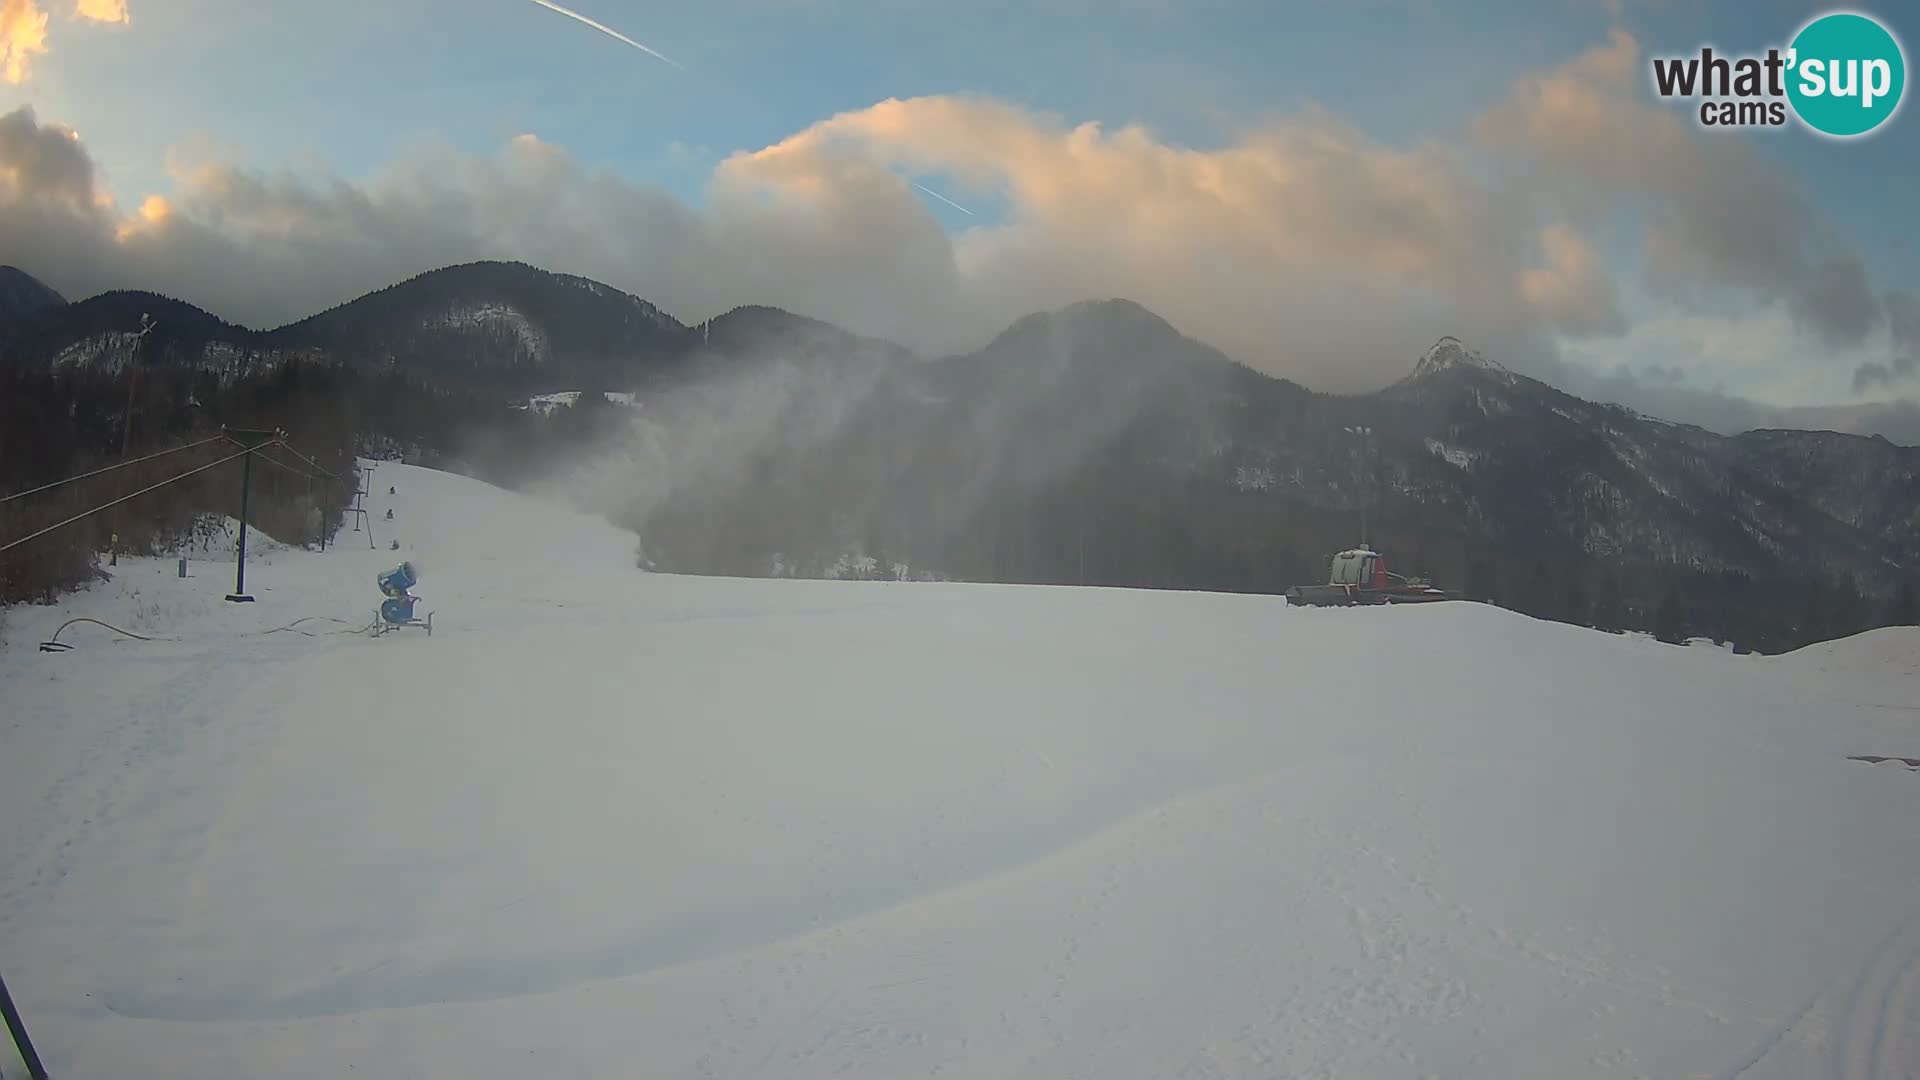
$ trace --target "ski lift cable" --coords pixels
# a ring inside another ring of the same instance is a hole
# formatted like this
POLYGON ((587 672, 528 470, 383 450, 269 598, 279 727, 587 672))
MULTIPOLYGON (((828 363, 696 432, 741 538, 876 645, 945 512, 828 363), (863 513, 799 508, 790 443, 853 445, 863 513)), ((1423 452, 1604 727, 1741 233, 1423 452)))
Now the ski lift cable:
POLYGON ((254 451, 249 448, 190 470, 99 506, 1 545, 0 553, 4 553, 40 537, 98 513, 186 478, 238 459, 254 451))
MULTIPOLYGON (((324 479, 315 474, 299 469, 268 456, 265 452, 265 447, 259 447, 254 451, 260 459, 308 480, 324 479)), ((276 443, 271 445, 277 446, 284 445, 276 443)))
POLYGON ((46 484, 34 488, 0 497, 0 503, 9 502, 55 488, 70 483, 99 475, 122 468, 218 441, 226 437, 222 434, 122 462, 46 484))
POLYGON ((274 441, 274 445, 283 448, 324 476, 344 484, 344 480, 335 474, 327 470, 311 458, 296 449, 284 439, 274 441))

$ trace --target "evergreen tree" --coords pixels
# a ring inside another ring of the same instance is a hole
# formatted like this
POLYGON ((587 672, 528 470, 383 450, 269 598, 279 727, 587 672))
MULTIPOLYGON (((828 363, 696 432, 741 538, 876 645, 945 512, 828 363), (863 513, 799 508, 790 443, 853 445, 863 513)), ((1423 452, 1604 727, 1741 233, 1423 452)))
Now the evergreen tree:
POLYGON ((1831 619, 1826 588, 1822 582, 1815 580, 1808 588, 1801 623, 1801 639, 1803 644, 1826 640, 1830 637, 1831 619))
POLYGON ((1832 608, 1830 636, 1834 638, 1848 637, 1864 630, 1864 612, 1863 599, 1851 577, 1843 580, 1835 594, 1832 608))
POLYGON ((1491 603, 1498 603, 1498 593, 1493 569, 1488 563, 1478 560, 1470 560, 1466 576, 1467 586, 1467 594, 1471 599, 1491 603))
POLYGON ((1681 643, 1685 638, 1687 627, 1687 615, 1678 585, 1670 582, 1666 587, 1655 621, 1655 632, 1659 640, 1675 644, 1681 643))
POLYGON ((1599 583, 1592 613, 1592 622, 1596 627, 1607 630, 1618 630, 1623 628, 1624 611, 1620 583, 1615 573, 1610 570, 1604 573, 1599 583))
POLYGON ((1314 583, 1306 572, 1305 561, 1301 559, 1293 543, 1289 540, 1282 545, 1276 560, 1277 569, 1272 582, 1277 587, 1273 591, 1282 592, 1291 585, 1314 583))
POLYGON ((1577 625, 1588 626, 1593 625, 1593 619, 1586 591, 1581 582, 1578 574, 1570 572, 1567 578, 1564 596, 1562 603, 1562 614, 1566 620, 1577 625))
POLYGON ((1541 619, 1556 618, 1558 606, 1551 572, 1543 560, 1537 560, 1522 598, 1522 609, 1525 613, 1541 619))
POLYGON ((1408 564, 1408 569, 1413 577, 1431 581, 1432 575, 1427 549, 1422 545, 1415 547, 1414 553, 1408 564))
POLYGON ((1920 601, 1917 601, 1915 588, 1912 582, 1905 582, 1900 585, 1891 603, 1888 614, 1887 625, 1896 626, 1907 626, 1920 625, 1920 601))

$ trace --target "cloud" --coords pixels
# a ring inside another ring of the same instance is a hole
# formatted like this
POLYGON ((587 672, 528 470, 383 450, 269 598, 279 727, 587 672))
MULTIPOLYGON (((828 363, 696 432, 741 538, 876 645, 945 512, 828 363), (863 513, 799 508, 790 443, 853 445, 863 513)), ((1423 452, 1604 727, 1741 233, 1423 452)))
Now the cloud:
POLYGON ((80 18, 104 23, 125 24, 131 21, 125 0, 77 0, 75 14, 80 18))
POLYGON ((1564 213, 1583 218, 1626 207, 1646 218, 1647 274, 1656 292, 1685 295, 1718 287, 1764 302, 1784 302, 1800 323, 1830 345, 1857 346, 1878 326, 1882 315, 1864 266, 1822 223, 1802 191, 1743 139, 1702 136, 1687 112, 1652 101, 1646 92, 1647 69, 1635 38, 1616 29, 1607 43, 1554 70, 1520 80, 1509 98, 1476 120, 1473 131, 1482 144, 1506 154, 1531 180, 1531 194, 1564 213))
MULTIPOLYGON (((1902 341, 1907 361, 1885 360, 1886 379, 1910 371, 1920 327, 1875 292, 1864 263, 1825 227, 1800 190, 1738 140, 1703 138, 1682 114, 1646 104, 1638 43, 1619 33, 1558 68, 1529 77, 1462 130, 1405 145, 1383 142, 1318 109, 1258 125, 1211 149, 1177 145, 1143 127, 1082 124, 988 98, 948 95, 882 102, 825 119, 768 146, 720 158, 701 206, 581 163, 563 147, 523 134, 488 156, 423 148, 366 180, 248 169, 217 150, 169 155, 173 189, 128 211, 112 202, 78 139, 22 110, 0 120, 0 248, 71 296, 116 286, 159 289, 253 326, 287 322, 435 266, 481 258, 512 258, 609 281, 691 322, 743 303, 770 303, 933 353, 974 348, 1020 315, 1089 298, 1130 297, 1250 366, 1331 392, 1372 389, 1404 374, 1422 347, 1450 332, 1521 370, 1567 381, 1586 377, 1560 355, 1594 343, 1629 341, 1612 226, 1626 209, 1644 225, 1645 281, 1659 297, 1705 288, 1774 313, 1831 350, 1841 383, 1873 341, 1902 341), (982 212, 979 224, 950 234, 913 184, 921 181, 982 212)), ((1661 366, 1655 388, 1676 393, 1677 356, 1642 356, 1634 367, 1661 366)), ((684 167, 702 160, 705 149, 674 147, 667 156, 684 167)), ((1741 362, 1733 351, 1706 357, 1724 370, 1741 362)))
POLYGON ((1387 148, 1323 113, 1264 128, 1221 151, 1176 148, 1135 127, 1108 132, 981 99, 939 97, 887 102, 832 118, 762 150, 729 156, 715 168, 704 210, 585 167, 560 147, 523 135, 490 159, 426 150, 363 183, 248 170, 213 158, 175 155, 165 214, 95 211, 97 180, 81 146, 25 112, 7 118, 24 139, 64 151, 64 179, 27 182, 0 222, 29 265, 93 260, 86 272, 51 278, 74 293, 126 284, 165 290, 249 323, 283 322, 439 263, 486 257, 518 258, 603 278, 694 319, 745 301, 777 304, 935 352, 969 348, 1026 312, 1106 295, 1135 298, 1251 364, 1328 389, 1360 389, 1402 374, 1420 347, 1445 330, 1492 342, 1609 331, 1621 324, 1611 288, 1590 244, 1569 225, 1540 230, 1504 212, 1499 194, 1471 182, 1443 147, 1387 148), (1003 222, 950 237, 912 186, 914 174, 939 175, 946 191, 1001 197, 1009 209, 1003 222), (58 193, 87 210, 67 222, 80 236, 22 235, 21 211, 58 193))
POLYGON ((1577 0, 1580 6, 1602 9, 1610 17, 1617 21, 1629 15, 1631 8, 1638 7, 1650 8, 1664 6, 1672 0, 1577 0))
POLYGON ((9 206, 50 202, 91 206, 95 182, 93 162, 73 129, 57 124, 40 125, 31 108, 23 108, 0 117, 0 177, 9 206))
POLYGON ((47 15, 37 7, 35 0, 0 0, 0 77, 8 83, 17 85, 25 82, 29 75, 31 58, 47 52, 46 39, 47 15))
MULTIPOLYGON (((1811 428, 1867 435, 1878 433, 1897 442, 1920 445, 1920 408, 1910 401, 1809 405, 1792 403, 1833 399, 1845 384, 1844 372, 1833 370, 1823 359, 1809 364, 1809 356, 1819 354, 1818 342, 1795 334, 1792 315, 1779 307, 1756 315, 1673 314, 1641 320, 1624 339, 1570 345, 1563 357, 1540 372, 1553 385, 1590 400, 1616 402, 1657 417, 1694 424, 1728 434, 1756 428, 1811 428), (1728 393, 1719 376, 1732 373, 1743 375, 1739 385, 1761 395, 1762 400, 1728 393)), ((1851 357, 1885 353, 1884 333, 1865 349, 1850 352, 1851 357)))
MULTIPOLYGON (((15 85, 23 84, 30 78, 32 58, 48 54, 47 36, 48 16, 38 5, 37 0, 0 0, 0 79, 15 85)), ((124 24, 130 21, 125 0, 76 0, 74 17, 99 22, 124 24)))
POLYGON ((1500 192, 1472 181, 1469 168, 1444 146, 1387 147, 1322 111, 1259 128, 1222 150, 1198 150, 1164 143, 1144 128, 1074 125, 998 102, 956 96, 885 102, 826 120, 761 151, 735 155, 720 166, 720 184, 776 193, 787 202, 829 207, 857 182, 884 183, 890 169, 942 175, 955 197, 998 196, 1009 206, 1007 222, 961 233, 953 245, 962 309, 1002 322, 1029 310, 1110 294, 1135 299, 1254 366, 1336 390, 1367 387, 1403 373, 1412 356, 1444 327, 1478 338, 1544 336, 1556 326, 1580 333, 1605 332, 1621 325, 1612 290, 1587 242, 1571 224, 1536 233, 1525 217, 1507 213, 1500 192))
POLYGON ((1573 336, 1618 335, 1626 330, 1626 321, 1619 310, 1614 284, 1599 254, 1580 233, 1563 224, 1553 224, 1544 229, 1540 243, 1548 264, 1525 271, 1521 279, 1522 293, 1532 306, 1548 317, 1564 333, 1573 336))
POLYGON ((1920 445, 1920 407, 1911 401, 1873 402, 1854 405, 1773 406, 1729 394, 1722 390, 1683 385, 1673 379, 1673 371, 1655 366, 1642 374, 1627 370, 1600 372, 1583 366, 1564 364, 1552 381, 1567 392, 1592 400, 1618 403, 1651 416, 1692 424, 1727 434, 1765 428, 1823 430, 1862 435, 1879 435, 1902 445, 1920 445))
POLYGON ((116 223, 111 203, 100 185, 93 162, 73 129, 56 124, 40 124, 29 107, 0 116, 0 253, 37 276, 94 291, 107 287, 120 255, 110 240, 116 223))
POLYGON ((1882 302, 1886 314, 1891 345, 1890 358, 1887 362, 1866 362, 1857 367, 1854 376, 1854 385, 1856 392, 1879 386, 1883 387, 1920 376, 1920 295, 1896 290, 1885 295, 1882 302))
POLYGON ((1865 392, 1877 386, 1885 386, 1893 380, 1893 373, 1890 366, 1876 361, 1863 363, 1856 368, 1853 383, 1855 393, 1865 392))

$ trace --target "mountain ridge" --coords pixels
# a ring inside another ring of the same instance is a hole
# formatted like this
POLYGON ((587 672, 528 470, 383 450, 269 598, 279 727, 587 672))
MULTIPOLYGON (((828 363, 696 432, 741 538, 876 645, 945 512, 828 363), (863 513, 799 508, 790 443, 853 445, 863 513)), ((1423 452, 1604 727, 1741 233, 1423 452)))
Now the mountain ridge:
MULTIPOLYGON (((450 337, 492 342, 506 354, 492 367, 538 369, 555 348, 551 329, 503 298, 545 289, 549 296, 574 290, 603 302, 582 306, 618 313, 613 322, 626 328, 572 350, 604 354, 610 348, 628 347, 634 355, 657 360, 705 346, 714 329, 736 320, 771 319, 917 358, 904 346, 849 332, 828 322, 769 305, 746 303, 688 326, 645 299, 585 276, 547 270, 515 260, 475 260, 428 270, 280 326, 262 329, 236 324, 187 301, 144 290, 114 290, 70 302, 18 267, 0 267, 0 328, 6 327, 5 287, 13 280, 53 300, 12 321, 12 335, 0 333, 0 360, 78 365, 102 361, 112 368, 126 362, 123 335, 138 332, 141 307, 163 311, 152 337, 161 363, 196 363, 225 375, 284 358, 323 360, 330 349, 382 353, 379 361, 398 369, 417 362, 423 322, 434 323, 450 337), (395 303, 453 282, 433 312, 413 311, 417 323, 394 333, 395 303), (346 316, 370 314, 383 325, 373 341, 357 341, 341 329, 346 316), (218 346, 201 359, 188 354, 210 343, 218 346), (491 278, 492 292, 478 287, 475 277, 491 278), (446 310, 447 302, 465 299, 465 309, 446 310), (73 309, 64 318, 55 308, 73 309)), ((991 353, 1000 340, 1040 325, 1069 325, 1078 320, 1131 320, 1137 330, 1162 339, 1178 338, 1193 345, 1192 354, 1223 359, 1261 377, 1291 383, 1184 335, 1161 315, 1129 298, 1086 299, 1016 319, 971 355, 991 353)), ((1399 385, 1457 368, 1484 371, 1501 378, 1525 378, 1449 333, 1415 357, 1406 376, 1375 391, 1323 395, 1330 398, 1364 398, 1393 391, 1399 385)), ((537 385, 514 387, 529 393, 549 393, 578 388, 562 384, 575 375, 597 378, 610 373, 603 354, 582 364, 564 364, 537 385)), ((1836 435, 1859 434, 1826 427, 1750 428, 1746 430, 1829 431, 1836 435)), ((1675 424, 1651 415, 1634 412, 1646 422, 1675 424)), ((433 376, 434 363, 420 363, 420 374, 433 376)))
POLYGON ((0 265, 0 338, 4 338, 12 325, 45 310, 65 305, 68 301, 58 292, 20 268, 10 265, 0 265))
MULTIPOLYGON (((111 376, 130 362, 249 379, 296 363, 332 366, 505 404, 563 392, 635 394, 640 410, 542 410, 553 423, 611 424, 555 443, 578 455, 611 446, 622 461, 601 485, 606 510, 641 531, 661 568, 752 575, 834 562, 855 548, 975 579, 1278 589, 1315 576, 1314 559, 1361 539, 1383 543, 1412 568, 1490 596, 1543 591, 1542 574, 1578 583, 1578 608, 1615 572, 1639 574, 1639 604, 1675 573, 1754 583, 1830 582, 1884 596, 1920 562, 1920 450, 1862 436, 1783 429, 1724 435, 1584 399, 1509 369, 1448 334, 1408 361, 1407 376, 1371 394, 1327 395, 1247 367, 1129 299, 1089 300, 1019 318, 975 352, 932 358, 768 305, 743 305, 689 327, 624 291, 519 263, 480 262, 434 270, 280 328, 256 332, 155 293, 114 292, 36 313, 6 343, 9 362, 111 376), (149 339, 137 337, 145 314, 158 322, 149 339), (635 424, 647 437, 622 450, 635 424)), ((459 455, 458 433, 500 421, 449 414, 430 429, 378 433, 396 444, 459 455)), ((494 462, 512 458, 527 429, 507 427, 492 437, 494 462)))

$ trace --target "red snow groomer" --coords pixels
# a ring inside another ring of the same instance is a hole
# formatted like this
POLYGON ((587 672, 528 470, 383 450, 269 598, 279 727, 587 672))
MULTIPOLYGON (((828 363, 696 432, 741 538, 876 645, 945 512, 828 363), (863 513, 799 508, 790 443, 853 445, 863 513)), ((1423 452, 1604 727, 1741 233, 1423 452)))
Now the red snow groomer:
POLYGON ((1389 571, 1385 556, 1367 546, 1339 552, 1332 557, 1328 585, 1297 585, 1289 588, 1285 594, 1289 605, 1322 606, 1345 606, 1433 602, 1460 599, 1460 595, 1440 589, 1423 579, 1406 577, 1389 571))

